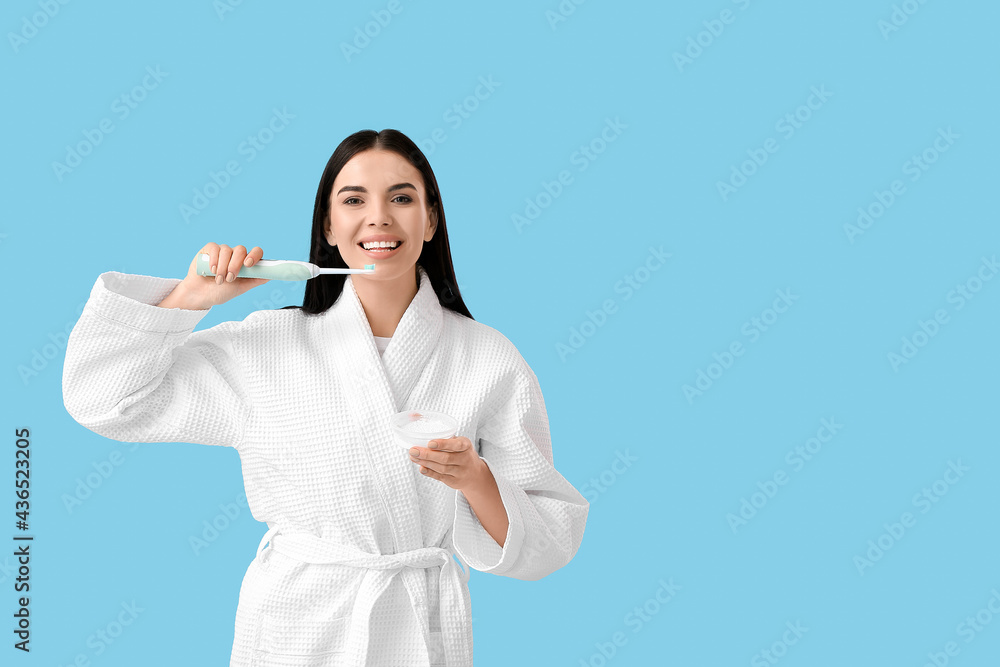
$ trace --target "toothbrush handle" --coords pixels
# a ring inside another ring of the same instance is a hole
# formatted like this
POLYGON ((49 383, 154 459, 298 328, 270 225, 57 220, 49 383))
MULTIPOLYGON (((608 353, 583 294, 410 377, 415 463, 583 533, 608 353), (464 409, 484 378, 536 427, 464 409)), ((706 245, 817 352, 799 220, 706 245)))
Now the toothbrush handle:
MULTIPOLYGON (((295 260, 272 260, 262 259, 250 267, 242 266, 235 277, 242 278, 260 278, 291 281, 307 280, 313 277, 312 266, 308 263, 295 260)), ((216 276, 208 264, 210 256, 206 253, 200 253, 197 262, 197 274, 203 276, 216 276)))

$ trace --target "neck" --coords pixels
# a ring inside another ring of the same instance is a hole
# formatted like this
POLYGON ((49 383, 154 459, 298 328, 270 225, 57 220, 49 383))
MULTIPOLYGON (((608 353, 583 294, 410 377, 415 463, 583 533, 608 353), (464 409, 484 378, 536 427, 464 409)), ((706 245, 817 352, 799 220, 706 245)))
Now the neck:
POLYGON ((361 274, 355 274, 351 278, 374 336, 391 337, 407 308, 417 293, 417 270, 415 266, 413 272, 405 272, 393 280, 375 280, 367 278, 361 274))

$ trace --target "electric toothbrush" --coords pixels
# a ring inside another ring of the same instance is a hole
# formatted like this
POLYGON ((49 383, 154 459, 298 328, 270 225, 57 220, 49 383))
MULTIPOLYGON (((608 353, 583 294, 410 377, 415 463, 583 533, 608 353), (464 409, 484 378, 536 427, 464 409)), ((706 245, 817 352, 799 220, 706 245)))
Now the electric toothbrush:
MULTIPOLYGON (((370 274, 375 272, 375 264, 368 264, 362 269, 338 268, 322 268, 312 263, 295 260, 275 260, 261 259, 250 267, 242 266, 235 278, 261 278, 288 281, 296 281, 307 280, 325 274, 370 274)), ((209 265, 209 254, 201 253, 198 257, 196 268, 197 274, 203 276, 215 276, 209 265)))

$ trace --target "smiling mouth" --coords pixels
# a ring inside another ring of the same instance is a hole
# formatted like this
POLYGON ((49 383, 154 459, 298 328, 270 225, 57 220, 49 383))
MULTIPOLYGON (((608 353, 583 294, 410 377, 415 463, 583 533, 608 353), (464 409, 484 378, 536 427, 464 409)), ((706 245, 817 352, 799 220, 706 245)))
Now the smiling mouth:
POLYGON ((396 241, 394 242, 378 242, 366 244, 367 243, 358 243, 358 246, 367 252, 375 254, 382 253, 389 253, 400 247, 404 243, 401 241, 396 241))

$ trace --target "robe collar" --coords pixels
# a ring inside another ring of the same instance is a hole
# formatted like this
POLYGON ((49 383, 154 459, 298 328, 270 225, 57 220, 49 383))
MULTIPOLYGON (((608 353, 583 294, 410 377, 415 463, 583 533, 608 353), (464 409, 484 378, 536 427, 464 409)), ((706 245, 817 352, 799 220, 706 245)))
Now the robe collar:
POLYGON ((396 552, 424 547, 415 480, 417 467, 410 461, 405 448, 396 442, 389 420, 392 415, 405 409, 423 407, 408 405, 409 395, 439 343, 443 327, 443 310, 426 271, 418 264, 418 291, 405 311, 393 334, 390 343, 380 358, 369 323, 350 276, 345 282, 341 297, 329 308, 324 319, 324 339, 329 346, 332 362, 344 399, 361 441, 346 444, 359 448, 358 455, 367 456, 373 475, 385 499, 388 518, 392 527, 396 552))
POLYGON ((345 346, 361 356, 352 359, 351 370, 357 381, 367 382, 371 381, 389 386, 394 412, 402 411, 410 392, 439 340, 443 326, 443 310, 426 270, 418 264, 418 291, 407 307, 398 324, 385 351, 380 356, 365 312, 353 282, 353 275, 348 274, 341 296, 328 311, 331 316, 349 324, 343 332, 345 346))

